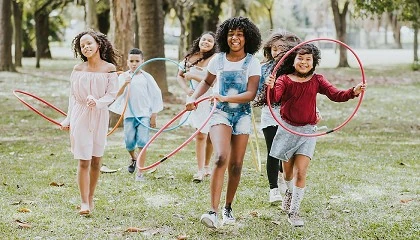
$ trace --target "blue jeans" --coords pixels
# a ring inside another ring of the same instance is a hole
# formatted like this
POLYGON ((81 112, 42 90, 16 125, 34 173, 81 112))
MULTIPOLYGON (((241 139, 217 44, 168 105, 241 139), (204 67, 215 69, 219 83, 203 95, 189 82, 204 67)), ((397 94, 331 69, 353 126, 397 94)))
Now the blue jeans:
POLYGON ((124 131, 126 148, 128 151, 132 151, 136 149, 137 148, 143 148, 149 139, 149 129, 144 126, 150 126, 150 118, 148 117, 139 117, 137 121, 137 119, 133 117, 129 117, 124 119, 124 131), (142 124, 141 125, 139 121, 138 120, 140 120, 142 124))

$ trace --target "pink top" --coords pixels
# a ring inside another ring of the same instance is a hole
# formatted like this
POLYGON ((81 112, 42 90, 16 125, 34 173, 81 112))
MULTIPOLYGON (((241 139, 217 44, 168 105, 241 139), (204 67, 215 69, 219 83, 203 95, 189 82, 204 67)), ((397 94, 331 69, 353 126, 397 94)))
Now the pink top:
POLYGON ((311 79, 305 82, 296 82, 286 75, 282 75, 278 77, 273 88, 270 93, 271 95, 270 100, 273 102, 281 102, 280 113, 283 120, 288 123, 295 126, 303 126, 308 124, 315 125, 317 120, 316 111, 316 97, 317 93, 325 95, 331 100, 335 102, 344 102, 354 98, 353 88, 346 90, 340 90, 335 87, 329 82, 328 82, 324 76, 318 74, 314 74, 311 79))
POLYGON ((108 105, 113 102, 118 91, 118 78, 117 73, 107 73, 79 71, 73 70, 70 77, 71 84, 68 111, 67 117, 62 123, 63 126, 70 124, 70 130, 71 150, 75 159, 89 160, 94 156, 99 157, 103 156, 106 140, 109 122, 109 116, 108 105), (87 101, 88 97, 94 99, 96 103, 96 107, 87 107, 87 101))

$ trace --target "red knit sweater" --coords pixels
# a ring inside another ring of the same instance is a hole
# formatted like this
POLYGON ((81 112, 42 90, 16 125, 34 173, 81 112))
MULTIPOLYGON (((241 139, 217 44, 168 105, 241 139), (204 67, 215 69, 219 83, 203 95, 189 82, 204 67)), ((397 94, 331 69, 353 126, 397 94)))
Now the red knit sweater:
POLYGON ((317 93, 325 95, 331 100, 335 102, 344 102, 354 98, 353 88, 346 90, 340 90, 335 87, 329 82, 328 82, 324 76, 318 74, 314 74, 311 79, 305 82, 295 82, 287 75, 282 75, 278 77, 273 88, 272 88, 270 93, 271 95, 270 99, 272 103, 281 102, 280 114, 283 120, 288 123, 295 126, 303 126, 308 124, 315 125, 317 120, 316 113, 316 97, 317 93))

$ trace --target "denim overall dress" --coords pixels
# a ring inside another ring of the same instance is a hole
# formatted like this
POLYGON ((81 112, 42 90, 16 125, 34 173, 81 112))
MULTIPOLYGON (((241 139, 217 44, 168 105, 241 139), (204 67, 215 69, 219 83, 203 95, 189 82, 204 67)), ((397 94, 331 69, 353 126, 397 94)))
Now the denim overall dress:
MULTIPOLYGON (((210 121, 210 127, 219 124, 224 124, 232 127, 232 135, 245 134, 251 134, 251 108, 250 103, 240 103, 218 102, 217 101, 216 110, 210 121)), ((245 92, 247 89, 248 78, 247 77, 247 70, 252 58, 252 54, 247 54, 241 69, 232 71, 223 71, 224 67, 224 59, 227 53, 222 53, 218 55, 217 64, 217 81, 219 81, 219 94, 223 96, 236 95, 245 92)))

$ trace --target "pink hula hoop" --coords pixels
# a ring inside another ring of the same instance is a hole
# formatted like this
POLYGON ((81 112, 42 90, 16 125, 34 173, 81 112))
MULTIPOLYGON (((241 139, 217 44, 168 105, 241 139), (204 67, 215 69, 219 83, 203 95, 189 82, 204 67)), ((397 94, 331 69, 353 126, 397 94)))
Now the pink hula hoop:
MULTIPOLYGON (((185 109, 180 112, 160 129, 156 132, 152 138, 148 141, 140 152, 137 158, 137 168, 141 171, 147 170, 155 167, 166 160, 172 156, 180 150, 186 145, 193 140, 193 139, 201 130, 207 123, 210 119, 210 118, 213 114, 216 108, 216 99, 214 99, 212 109, 209 115, 202 125, 185 141, 179 146, 174 150, 156 162, 148 166, 141 168, 139 164, 140 159, 141 157, 149 146, 160 134, 162 132, 176 120, 182 116, 187 110, 185 109)), ((206 97, 195 102, 194 104, 197 105, 203 101, 208 99, 211 97, 206 97)))
MULTIPOLYGON (((308 137, 315 137, 325 135, 337 131, 347 124, 354 116, 358 110, 362 102, 364 94, 364 90, 360 93, 359 100, 355 108, 349 117, 342 123, 338 126, 331 130, 323 132, 311 134, 300 133, 288 128, 277 118, 271 105, 270 96, 270 89, 267 92, 267 104, 271 113, 273 117, 279 125, 289 132, 296 135, 308 137)), ((363 66, 360 59, 354 51, 347 45, 339 40, 327 38, 316 38, 309 40, 305 41, 297 45, 288 51, 279 61, 273 69, 272 74, 276 74, 275 73, 284 61, 286 57, 292 53, 295 50, 305 44, 316 41, 329 41, 337 43, 347 48, 355 57, 359 65, 360 70, 362 78, 362 81, 365 85, 366 81, 363 66)))
POLYGON ((56 125, 61 126, 61 123, 60 123, 49 117, 44 114, 35 108, 18 96, 18 93, 26 95, 31 97, 43 103, 49 107, 50 107, 56 111, 64 116, 68 116, 67 115, 64 111, 61 110, 57 107, 43 99, 37 96, 27 92, 19 90, 14 90, 13 93, 18 99, 21 102, 30 109, 48 121, 56 125))

